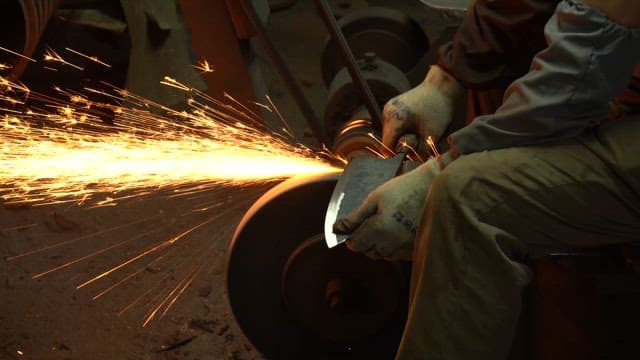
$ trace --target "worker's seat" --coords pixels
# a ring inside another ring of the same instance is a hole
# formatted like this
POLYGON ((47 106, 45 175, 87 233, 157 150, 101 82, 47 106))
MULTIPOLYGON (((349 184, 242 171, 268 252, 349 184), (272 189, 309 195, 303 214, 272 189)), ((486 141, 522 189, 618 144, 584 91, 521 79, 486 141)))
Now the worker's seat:
POLYGON ((615 359, 638 358, 640 354, 640 243, 607 246, 591 249, 550 254, 534 262, 536 277, 530 289, 521 328, 517 337, 512 358, 541 360, 560 359, 615 359))

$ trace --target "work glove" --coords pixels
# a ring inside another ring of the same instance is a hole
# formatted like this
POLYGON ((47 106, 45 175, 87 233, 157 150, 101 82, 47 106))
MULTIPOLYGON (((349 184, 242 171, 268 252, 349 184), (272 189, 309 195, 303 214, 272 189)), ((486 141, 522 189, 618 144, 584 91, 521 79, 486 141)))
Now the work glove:
POLYGON ((362 252, 369 257, 374 259, 399 260, 412 260, 413 245, 423 208, 430 185, 435 177, 440 171, 440 167, 435 159, 431 159, 411 171, 394 178, 383 184, 370 193, 359 207, 344 217, 337 220, 333 226, 334 233, 339 234, 350 235, 346 243, 347 247, 356 252, 362 252))
POLYGON ((426 139, 431 136, 434 142, 438 141, 452 121, 454 103, 464 95, 464 88, 456 79, 444 71, 438 66, 434 64, 430 69, 424 81, 416 87, 391 99, 385 104, 383 112, 383 123, 382 142, 390 149, 396 149, 399 139, 403 136, 409 134, 418 134, 418 144, 410 144, 420 155, 427 155, 426 139))

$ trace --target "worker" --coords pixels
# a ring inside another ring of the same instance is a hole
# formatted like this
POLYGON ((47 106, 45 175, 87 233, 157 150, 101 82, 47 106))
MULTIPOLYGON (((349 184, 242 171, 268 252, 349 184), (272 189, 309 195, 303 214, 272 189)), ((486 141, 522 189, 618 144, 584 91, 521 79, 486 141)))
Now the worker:
POLYGON ((503 102, 494 113, 477 116, 472 122, 448 136, 449 150, 374 190, 356 210, 335 222, 334 232, 350 235, 346 246, 375 258, 413 260, 408 318, 397 354, 397 359, 506 359, 509 354, 521 309, 523 291, 534 275, 526 262, 554 250, 639 241, 640 230, 640 117, 622 112, 612 116, 610 101, 628 85, 635 67, 640 61, 640 0, 574 0, 552 1, 516 0, 477 0, 451 43, 443 48, 438 65, 431 67, 423 84, 388 102, 384 109, 383 142, 392 147, 403 134, 412 133, 422 136, 441 136, 449 124, 454 104, 469 88, 496 89, 509 80, 503 102), (534 56, 530 48, 543 38, 535 33, 536 24, 545 24, 543 49, 534 56), (533 56, 524 74, 518 74, 526 56, 533 56), (541 20, 548 9, 550 18, 541 20))

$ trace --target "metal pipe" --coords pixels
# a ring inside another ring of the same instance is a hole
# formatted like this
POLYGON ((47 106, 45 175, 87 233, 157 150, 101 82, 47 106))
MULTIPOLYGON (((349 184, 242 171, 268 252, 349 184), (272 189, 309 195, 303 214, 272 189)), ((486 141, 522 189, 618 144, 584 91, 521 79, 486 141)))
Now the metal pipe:
POLYGON ((382 124, 382 117, 380 108, 371 90, 361 74, 355 58, 343 34, 338 25, 326 0, 316 0, 315 2, 318 10, 328 30, 330 35, 336 43, 345 62, 348 71, 358 91, 361 98, 375 123, 382 124))
POLYGON ((323 130, 319 119, 316 115, 304 94, 300 85, 293 76, 291 71, 273 44, 252 5, 250 0, 243 0, 241 3, 249 21, 250 21, 262 46, 271 60, 275 68, 294 99, 305 119, 313 135, 322 143, 328 143, 326 135, 323 130))

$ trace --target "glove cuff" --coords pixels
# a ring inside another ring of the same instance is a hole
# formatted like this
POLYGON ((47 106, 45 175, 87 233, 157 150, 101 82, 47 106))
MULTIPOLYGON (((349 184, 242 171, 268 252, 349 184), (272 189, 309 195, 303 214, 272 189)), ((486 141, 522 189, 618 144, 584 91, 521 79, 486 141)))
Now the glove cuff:
POLYGON ((428 86, 434 87, 452 100, 462 97, 464 95, 465 91, 464 87, 451 75, 445 71, 438 65, 432 65, 430 68, 423 83, 428 86))

